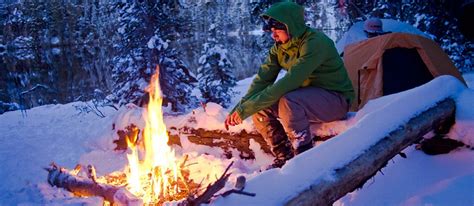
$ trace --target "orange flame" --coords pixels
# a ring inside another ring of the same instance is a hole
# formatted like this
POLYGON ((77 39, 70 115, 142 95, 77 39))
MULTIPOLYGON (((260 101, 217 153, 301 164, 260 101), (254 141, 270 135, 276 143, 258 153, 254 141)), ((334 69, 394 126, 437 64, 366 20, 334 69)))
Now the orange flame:
POLYGON ((168 197, 178 193, 179 188, 174 183, 174 187, 172 182, 176 182, 181 175, 174 150, 167 144, 169 139, 166 127, 163 120, 162 105, 161 90, 159 82, 159 66, 157 66, 155 74, 152 76, 150 85, 148 89, 149 95, 149 103, 146 111, 144 115, 146 122, 146 126, 143 135, 143 140, 145 152, 144 160, 140 161, 138 149, 133 144, 128 141, 127 142, 131 151, 127 156, 129 162, 130 172, 127 174, 128 188, 132 193, 142 198, 145 203, 151 203, 158 202, 161 197, 168 197))

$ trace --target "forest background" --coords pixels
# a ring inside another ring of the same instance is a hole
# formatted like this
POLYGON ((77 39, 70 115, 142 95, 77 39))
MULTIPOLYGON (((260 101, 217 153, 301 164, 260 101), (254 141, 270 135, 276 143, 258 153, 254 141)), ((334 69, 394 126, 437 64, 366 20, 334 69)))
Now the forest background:
MULTIPOLYGON (((0 114, 12 110, 25 109, 41 105, 79 101, 91 102, 88 106, 78 109, 97 112, 96 106, 110 105, 115 107, 129 103, 141 104, 146 98, 146 88, 156 66, 160 65, 161 83, 165 100, 175 112, 183 112, 203 102, 216 102, 227 108, 233 93, 232 88, 238 80, 249 77, 255 73, 273 42, 268 34, 261 30, 263 22, 259 15, 275 1, 267 0, 204 0, 112 1, 88 0, 18 1, 0 0, 0 114), (196 89, 202 95, 195 95, 196 89)), ((424 32, 441 46, 462 73, 473 71, 472 60, 474 56, 472 38, 464 32, 462 7, 466 1, 430 0, 320 0, 308 1, 300 0, 296 2, 304 6, 307 24, 324 32, 336 42, 352 24, 370 17, 394 19, 410 24, 424 32)))

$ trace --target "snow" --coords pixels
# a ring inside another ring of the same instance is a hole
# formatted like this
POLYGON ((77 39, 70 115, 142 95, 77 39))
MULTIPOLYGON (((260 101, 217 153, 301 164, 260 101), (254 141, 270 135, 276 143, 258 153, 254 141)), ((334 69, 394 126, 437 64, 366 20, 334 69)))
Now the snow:
MULTIPOLYGON (((261 150, 261 146, 256 141, 250 140, 250 148, 255 152, 256 160, 243 160, 238 157, 238 151, 232 151, 233 155, 231 159, 225 158, 223 149, 193 144, 184 135, 180 136, 182 147, 174 146, 178 155, 189 154, 190 162, 197 163, 192 166, 192 178, 201 180, 206 177, 210 183, 216 179, 230 162, 234 160, 234 165, 231 169, 232 175, 225 189, 230 189, 238 175, 243 175, 248 179, 245 191, 257 193, 255 197, 233 195, 215 200, 211 205, 280 205, 319 178, 332 179, 331 170, 349 161, 379 139, 414 115, 433 105, 446 97, 453 97, 456 102, 456 123, 448 136, 473 146, 474 142, 474 111, 472 107, 474 100, 474 90, 466 88, 453 77, 442 76, 423 86, 404 92, 387 96, 371 101, 361 111, 338 123, 332 123, 336 128, 322 124, 318 128, 321 132, 341 134, 292 159, 281 169, 259 171, 272 162, 272 157, 261 150), (208 174, 209 168, 213 168, 213 174, 208 174), (339 131, 330 131, 331 128, 339 131)), ((47 105, 31 109, 24 112, 18 111, 6 112, 0 116, 0 130, 2 141, 0 147, 1 177, 0 192, 0 202, 6 205, 29 204, 101 204, 102 198, 79 198, 62 189, 49 186, 46 181, 47 172, 42 169, 52 162, 70 169, 77 164, 96 166, 99 176, 124 170, 127 164, 124 152, 112 151, 115 146, 112 141, 117 138, 116 132, 132 123, 143 129, 145 123, 142 117, 143 109, 132 105, 125 106, 116 111, 110 107, 100 108, 106 117, 101 118, 92 113, 82 113, 75 108, 85 102, 77 102, 63 105, 47 105)), ((429 156, 411 146, 404 150, 408 158, 395 157, 383 170, 384 175, 378 174, 361 189, 348 194, 336 202, 335 205, 446 205, 472 205, 474 201, 474 177, 473 150, 462 148, 445 155, 429 156)), ((165 122, 168 127, 178 127, 204 128, 210 130, 224 130, 223 122, 228 111, 217 104, 208 103, 205 111, 201 106, 188 114, 177 116, 165 116, 165 122)), ((231 128, 231 132, 254 131, 252 123, 248 118, 244 124, 231 128)), ((243 95, 251 82, 250 78, 239 81, 235 89, 243 95)), ((463 75, 469 86, 473 84, 474 73, 463 75)), ((236 103, 239 97, 235 97, 232 102, 236 103)))
POLYGON ((472 164, 472 151, 464 150, 453 152, 448 155, 429 156, 414 149, 415 147, 411 146, 403 151, 408 155, 408 159, 397 156, 382 170, 384 175, 379 174, 369 181, 363 189, 349 194, 342 198, 333 205, 347 205, 472 205, 474 200, 473 196, 474 168, 472 164))
POLYGON ((0 49, 2 50, 6 50, 6 46, 5 45, 0 43, 0 49))
POLYGON ((123 34, 125 33, 125 25, 123 26, 118 28, 117 31, 118 33, 123 34))
POLYGON ((223 111, 223 107, 218 104, 211 102, 206 104, 206 108, 205 113, 210 116, 216 116, 222 114, 226 114, 223 111))
POLYGON ((264 32, 262 29, 257 29, 259 30, 253 30, 249 31, 249 33, 250 35, 261 36, 265 33, 264 32))
POLYGON ((60 41, 59 37, 53 37, 50 39, 50 43, 53 44, 55 44, 56 45, 60 43, 60 41))
MULTIPOLYGON (((46 181, 46 174, 43 168, 53 161, 68 168, 74 167, 83 154, 90 149, 86 146, 91 144, 94 139, 110 133, 111 129, 110 120, 111 116, 102 119, 92 114, 78 114, 74 107, 75 103, 64 105, 48 105, 31 109, 23 113, 19 111, 7 112, 0 116, 0 130, 2 143, 0 147, 0 158, 1 166, 0 175, 2 183, 1 186, 0 202, 7 205, 23 203, 27 203, 37 198, 46 200, 51 196, 57 196, 54 194, 43 194, 41 188, 45 188, 50 190, 54 193, 60 193, 62 197, 65 192, 61 191, 54 191, 53 188, 45 187, 46 181)), ((68 193, 66 196, 71 197, 68 193)))
MULTIPOLYGON (((191 113, 176 117, 165 117, 169 125, 178 128, 188 127, 189 128, 205 128, 209 130, 224 130, 224 121, 228 112, 220 105, 211 102, 206 104, 206 108, 205 112, 202 107, 194 109, 191 113)), ((234 127, 229 128, 229 132, 239 132, 243 130, 249 131, 253 131, 254 129, 251 119, 245 119, 242 124, 234 127)))
POLYGON ((52 50, 51 50, 54 55, 59 55, 61 53, 61 49, 59 48, 52 48, 52 50))
POLYGON ((458 97, 456 104, 456 124, 453 126, 448 135, 454 139, 462 142, 469 145, 474 145, 474 138, 472 137, 474 133, 474 127, 472 127, 473 122, 472 121, 472 117, 474 117, 474 110, 472 106, 474 103, 474 99, 472 98, 474 95, 474 91, 470 90, 466 90, 461 94, 458 97))
POLYGON ((163 41, 158 35, 154 35, 148 40, 147 45, 148 48, 151 49, 157 48, 159 50, 163 49, 167 49, 169 45, 168 42, 169 41, 163 41))

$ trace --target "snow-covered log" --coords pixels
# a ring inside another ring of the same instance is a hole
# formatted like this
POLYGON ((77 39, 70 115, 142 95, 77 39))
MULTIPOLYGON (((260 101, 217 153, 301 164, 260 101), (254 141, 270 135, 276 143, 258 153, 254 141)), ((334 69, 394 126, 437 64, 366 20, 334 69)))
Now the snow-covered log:
POLYGON ((110 185, 104 184, 99 183, 95 181, 95 174, 90 174, 94 177, 89 179, 77 175, 74 171, 69 171, 63 168, 57 166, 53 163, 49 168, 45 168, 48 172, 48 183, 52 186, 56 186, 67 190, 78 196, 101 196, 107 201, 114 205, 143 205, 142 201, 126 189, 122 187, 118 187, 110 185))
MULTIPOLYGON (((181 134, 192 143, 200 145, 205 145, 211 147, 218 147, 224 150, 229 158, 232 156, 232 149, 237 149, 240 153, 240 158, 245 159, 255 159, 254 153, 250 148, 250 139, 252 139, 259 144, 264 152, 271 154, 269 147, 260 134, 253 132, 248 133, 245 129, 237 133, 231 133, 220 130, 206 130, 202 128, 195 129, 193 128, 184 127, 178 129, 174 128, 170 129, 173 131, 169 134, 169 140, 168 145, 177 145, 181 146, 180 136, 175 133, 181 134)), ((115 150, 126 150, 128 146, 126 139, 134 143, 141 140, 137 139, 137 137, 141 132, 139 128, 136 125, 132 124, 127 126, 124 130, 118 130, 117 132, 118 138, 114 142, 116 146, 115 150)))
POLYGON ((363 153, 347 164, 334 171, 334 179, 328 180, 322 178, 300 194, 286 202, 286 205, 330 205, 335 201, 352 191, 363 186, 366 181, 373 176, 391 159, 405 148, 415 142, 421 139, 423 135, 432 130, 437 130, 441 127, 445 127, 445 124, 451 124, 455 111, 455 103, 453 99, 448 98, 437 103, 434 107, 430 108, 409 120, 406 124, 391 132, 363 153))
POLYGON ((231 133, 219 130, 211 130, 211 131, 200 128, 201 129, 196 129, 188 128, 190 129, 182 130, 183 134, 188 134, 187 137, 189 141, 196 144, 209 146, 212 147, 221 147, 225 152, 229 151, 229 155, 231 155, 231 149, 237 149, 240 153, 240 158, 245 159, 255 159, 254 152, 250 148, 250 144, 249 140, 252 139, 260 145, 262 150, 267 153, 271 155, 270 148, 264 140, 262 136, 258 133, 254 132, 249 133, 244 130, 238 133, 231 133))

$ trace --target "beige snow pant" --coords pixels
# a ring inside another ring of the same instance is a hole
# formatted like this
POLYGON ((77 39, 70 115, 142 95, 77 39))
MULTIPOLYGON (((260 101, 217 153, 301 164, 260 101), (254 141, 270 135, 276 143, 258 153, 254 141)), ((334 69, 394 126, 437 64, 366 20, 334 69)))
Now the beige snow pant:
POLYGON ((345 118, 349 108, 348 102, 342 94, 316 87, 305 87, 290 92, 281 97, 279 101, 270 107, 260 111, 252 116, 256 128, 271 148, 274 155, 293 153, 298 154, 312 147, 313 142, 310 130, 310 122, 314 122, 318 123, 327 122, 338 120, 345 118))

